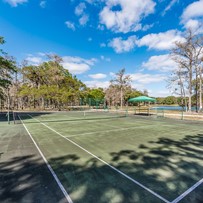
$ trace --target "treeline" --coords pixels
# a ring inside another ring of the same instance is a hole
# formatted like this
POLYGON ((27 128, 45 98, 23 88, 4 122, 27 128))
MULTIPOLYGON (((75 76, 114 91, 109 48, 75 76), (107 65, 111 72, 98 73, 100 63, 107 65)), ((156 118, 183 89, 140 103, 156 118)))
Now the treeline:
MULTIPOLYGON (((0 69, 1 73, 0 82, 0 101, 1 109, 24 110, 34 109, 41 110, 50 109, 61 110, 68 109, 71 107, 76 107, 82 105, 88 105, 100 107, 109 106, 113 105, 114 106, 126 105, 129 98, 145 94, 140 91, 131 88, 130 83, 129 85, 130 80, 129 76, 125 76, 125 69, 123 69, 117 73, 114 80, 110 81, 110 85, 107 89, 97 88, 88 88, 85 84, 61 65, 62 59, 56 55, 47 55, 47 61, 37 65, 30 65, 24 62, 21 68, 18 67, 13 59, 8 57, 7 54, 2 51, 0 61, 0 69)), ((0 43, 4 43, 3 37, 0 43)))
MULTIPOLYGON (((71 106, 89 105, 106 106, 120 106, 121 108, 125 105, 128 105, 128 99, 130 98, 148 94, 147 90, 141 91, 132 88, 131 83, 131 77, 125 74, 125 69, 122 69, 116 73, 113 79, 109 83, 109 87, 105 89, 99 88, 89 88, 80 80, 61 65, 62 59, 56 55, 47 55, 47 61, 37 65, 31 65, 27 63, 23 63, 20 68, 17 66, 15 60, 7 55, 1 48, 0 51, 0 109, 7 108, 18 110, 27 109, 59 109, 57 110, 67 109, 71 106)), ((171 75, 168 80, 168 88, 170 88, 175 96, 171 96, 164 98, 157 98, 157 103, 169 105, 177 104, 190 111, 192 106, 196 106, 196 111, 202 111, 203 57, 203 38, 202 34, 196 34, 189 29, 185 34, 184 40, 180 42, 175 42, 175 48, 171 50, 171 57, 177 64, 176 68, 171 71, 171 75)), ((2 36, 0 38, 0 45, 5 42, 2 36)))

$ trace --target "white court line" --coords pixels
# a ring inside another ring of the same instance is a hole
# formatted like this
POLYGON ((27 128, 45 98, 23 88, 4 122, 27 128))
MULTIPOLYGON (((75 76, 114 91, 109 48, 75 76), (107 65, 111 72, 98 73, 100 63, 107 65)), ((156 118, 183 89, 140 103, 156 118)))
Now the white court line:
POLYGON ((73 144, 79 148, 92 156, 103 163, 108 166, 112 169, 120 174, 131 181, 137 185, 138 185, 152 194, 163 201, 167 203, 170 203, 170 201, 166 200, 166 199, 150 189, 145 186, 139 182, 135 180, 126 174, 116 168, 105 161, 98 157, 81 146, 68 138, 64 136, 63 135, 52 128, 41 122, 37 119, 33 118, 32 116, 28 114, 32 119, 36 120, 43 125, 52 131, 59 135, 73 144))
POLYGON ((52 168, 49 164, 47 160, 41 151, 37 144, 28 130, 20 116, 18 116, 23 125, 27 132, 34 144, 37 149, 38 150, 40 154, 47 166, 52 175, 60 188, 66 198, 68 202, 69 203, 73 203, 73 202, 69 195, 68 194, 60 181, 52 168))
POLYGON ((176 198, 176 199, 171 202, 172 203, 177 203, 190 193, 194 190, 200 185, 203 183, 203 178, 195 184, 187 190, 182 194, 176 198))
MULTIPOLYGON (((93 118, 89 119, 85 119, 83 116, 79 117, 74 117, 68 116, 68 118, 72 118, 74 120, 68 119, 64 119, 66 118, 59 120, 61 119, 56 120, 56 119, 54 120, 50 119, 40 120, 40 122, 55 122, 53 121, 62 123, 67 122, 85 122, 83 121, 88 122, 98 122, 98 118, 96 119, 93 118)), ((118 119, 122 118, 126 118, 124 117, 111 117, 109 118, 103 118, 99 119, 99 123, 100 122, 108 120, 109 121, 118 119)), ((30 116, 32 115, 28 114, 26 114, 30 116)), ((106 125, 108 126, 107 123, 106 125)))
POLYGON ((129 130, 138 128, 142 128, 144 126, 138 126, 134 127, 124 128, 120 128, 109 130, 101 131, 97 131, 85 133, 73 135, 67 136, 66 137, 70 138, 78 136, 89 135, 99 133, 105 133, 112 132, 116 131, 114 132, 129 130))

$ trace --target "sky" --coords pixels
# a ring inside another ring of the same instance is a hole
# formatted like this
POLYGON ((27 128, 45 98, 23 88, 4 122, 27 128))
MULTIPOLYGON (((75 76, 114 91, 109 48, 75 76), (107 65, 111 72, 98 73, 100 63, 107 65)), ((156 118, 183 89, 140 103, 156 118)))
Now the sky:
POLYGON ((89 87, 95 88, 100 87, 104 88, 108 87, 110 80, 114 78, 116 73, 124 67, 126 71, 126 74, 131 76, 132 82, 132 86, 138 90, 147 90, 150 96, 161 97, 172 95, 171 91, 167 87, 167 80, 170 75, 177 65, 170 57, 170 51, 174 46, 174 41, 183 41, 184 32, 189 28, 199 32, 203 33, 202 25, 203 21, 203 0, 196 1, 194 0, 0 0, 0 36, 4 37, 6 42, 1 48, 16 58, 19 63, 26 59, 30 64, 37 65, 47 60, 45 56, 48 53, 53 53, 62 57, 63 61, 62 65, 81 80, 89 87))

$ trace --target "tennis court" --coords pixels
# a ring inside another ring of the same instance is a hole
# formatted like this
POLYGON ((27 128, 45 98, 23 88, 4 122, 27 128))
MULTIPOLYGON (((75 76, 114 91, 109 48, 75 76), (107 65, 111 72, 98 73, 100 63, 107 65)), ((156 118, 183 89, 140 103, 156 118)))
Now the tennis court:
MULTIPOLYGON (((84 112, 36 113, 32 112, 22 113, 18 112, 14 116, 16 120, 17 126, 24 126, 27 137, 33 138, 33 146, 40 152, 42 157, 50 169, 50 173, 68 202, 80 203, 105 202, 119 203, 128 202, 141 202, 145 203, 152 202, 170 202, 174 203, 181 202, 203 202, 203 127, 202 122, 197 122, 158 118, 133 116, 128 116, 123 112, 84 112)), ((21 145, 25 141, 21 139, 21 145)))

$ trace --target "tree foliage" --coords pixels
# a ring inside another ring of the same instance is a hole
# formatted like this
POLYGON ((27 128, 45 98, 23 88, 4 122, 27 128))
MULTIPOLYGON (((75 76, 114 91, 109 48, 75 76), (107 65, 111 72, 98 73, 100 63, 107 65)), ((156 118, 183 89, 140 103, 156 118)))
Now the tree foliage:
MULTIPOLYGON (((0 50, 0 97, 3 98, 3 96, 5 93, 5 89, 8 89, 9 85, 11 85, 12 77, 12 75, 16 70, 15 62, 13 58, 8 56, 1 48, 0 50)), ((0 45, 4 44, 5 42, 3 37, 0 37, 0 45)))
POLYGON ((55 60, 53 57, 50 61, 44 62, 38 66, 28 65, 30 66, 24 66, 21 71, 22 71, 23 79, 21 87, 19 91, 19 95, 23 98, 24 102, 23 106, 35 106, 33 107, 40 106, 43 108, 46 106, 50 108, 56 108, 61 109, 66 104, 75 105, 79 105, 80 98, 84 96, 84 91, 85 93, 86 88, 85 84, 84 84, 60 65, 59 61, 55 60))
POLYGON ((115 78, 111 80, 111 86, 114 90, 115 91, 116 89, 119 90, 120 94, 120 106, 122 109, 123 105, 123 98, 125 97, 123 97, 127 88, 129 87, 131 80, 131 79, 130 75, 125 75, 125 70, 124 68, 120 70, 119 69, 118 73, 115 74, 115 78))

